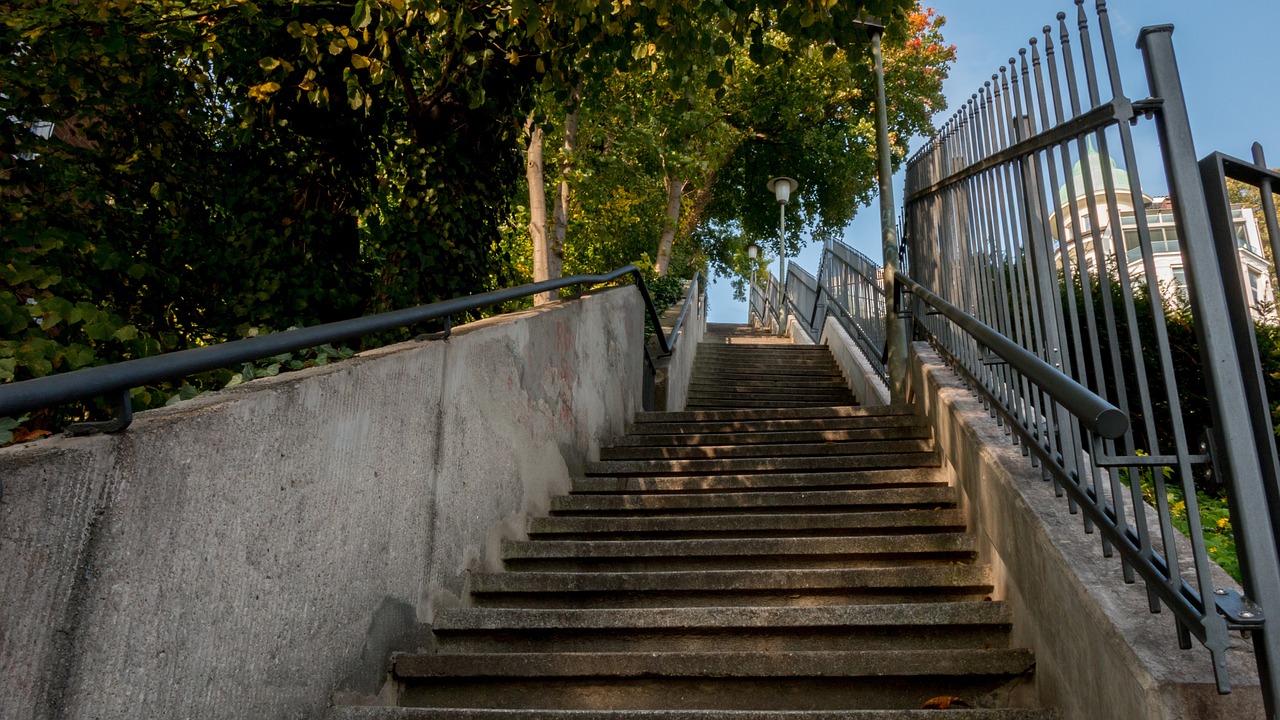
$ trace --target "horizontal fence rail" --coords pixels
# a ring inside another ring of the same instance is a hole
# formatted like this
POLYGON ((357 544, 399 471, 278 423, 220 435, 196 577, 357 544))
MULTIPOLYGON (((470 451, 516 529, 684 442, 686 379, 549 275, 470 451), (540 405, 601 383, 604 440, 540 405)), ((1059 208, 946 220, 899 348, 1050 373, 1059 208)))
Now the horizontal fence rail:
POLYGON ((1139 39, 1152 97, 1134 102, 1124 94, 1105 2, 1098 0, 1092 19, 1079 0, 1074 23, 1064 14, 995 73, 906 165, 903 274, 899 275, 916 326, 1004 421, 1091 533, 1098 531, 1105 556, 1119 552, 1125 581, 1144 580, 1152 612, 1171 609, 1181 646, 1190 649, 1192 635, 1209 650, 1220 693, 1231 691, 1226 662, 1229 630, 1252 630, 1270 717, 1276 718, 1277 684, 1272 661, 1280 662, 1280 647, 1269 614, 1280 620, 1280 604, 1268 609, 1261 600, 1280 601, 1280 572, 1260 465, 1247 418, 1230 410, 1248 405, 1238 370, 1257 358, 1238 354, 1218 260, 1210 243, 1181 241, 1211 236, 1171 39, 1171 25, 1143 29, 1139 39), (1211 475, 1225 481, 1234 500, 1232 521, 1244 562, 1244 597, 1213 582, 1197 501, 1196 481, 1211 475), (1152 118, 1174 204, 1143 194, 1132 126, 1152 118), (1201 355, 1190 359, 1170 341, 1169 313, 1191 313, 1201 355), (1178 537, 1171 497, 1184 504, 1189 543, 1178 537), (1192 389, 1206 397, 1191 412, 1192 389))
POLYGON ((680 324, 688 310, 688 299, 670 339, 664 332, 650 294, 639 269, 632 264, 601 275, 578 275, 448 300, 436 303, 208 346, 147 357, 50 376, 0 385, 0 417, 13 416, 67 402, 105 396, 122 398, 119 409, 126 417, 106 430, 117 431, 126 426, 130 412, 127 393, 133 388, 327 344, 338 343, 377 333, 408 327, 563 288, 574 287, 581 289, 615 282, 630 276, 641 294, 662 355, 669 355, 673 351, 680 324))

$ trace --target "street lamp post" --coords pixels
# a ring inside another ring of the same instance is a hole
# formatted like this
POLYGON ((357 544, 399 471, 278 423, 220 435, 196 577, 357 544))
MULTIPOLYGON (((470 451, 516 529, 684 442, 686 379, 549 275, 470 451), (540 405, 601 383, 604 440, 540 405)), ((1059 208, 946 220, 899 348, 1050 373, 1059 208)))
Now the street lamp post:
MULTIPOLYGON (((749 280, 751 293, 763 292, 758 288, 756 262, 760 252, 759 246, 753 241, 748 244, 746 248, 747 253, 750 263, 750 271, 749 280)), ((759 322, 763 323, 764 319, 757 311, 756 315, 759 322)), ((767 295, 762 298, 767 304, 767 295)), ((753 306, 749 311, 754 310, 753 306)))
POLYGON ((785 211, 791 194, 798 186, 797 180, 787 177, 775 177, 768 181, 767 186, 769 191, 773 193, 780 209, 779 236, 779 273, 778 278, 779 292, 780 322, 783 326, 775 330, 778 332, 785 332, 787 309, 785 297, 786 290, 785 279, 786 262, 785 257, 785 211))

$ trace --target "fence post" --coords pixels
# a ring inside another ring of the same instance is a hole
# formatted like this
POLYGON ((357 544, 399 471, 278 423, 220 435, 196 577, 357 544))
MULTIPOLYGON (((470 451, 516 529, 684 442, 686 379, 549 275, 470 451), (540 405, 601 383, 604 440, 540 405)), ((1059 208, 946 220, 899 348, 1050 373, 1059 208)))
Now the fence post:
MULTIPOLYGON (((1155 119, 1175 217, 1182 232, 1181 248, 1210 403, 1217 466, 1225 473, 1232 502, 1232 523, 1239 541, 1245 591, 1251 601, 1263 604, 1264 628, 1252 635, 1268 718, 1276 718, 1280 707, 1280 685, 1276 663, 1280 658, 1280 566, 1263 483, 1263 468, 1254 444, 1249 414, 1240 410, 1249 406, 1222 272, 1235 270, 1221 267, 1213 244, 1209 215, 1172 42, 1173 25, 1160 25, 1142 28, 1137 45, 1143 56, 1150 92, 1162 101, 1155 119)), ((1207 610, 1215 597, 1202 591, 1207 610)), ((1215 660, 1224 666, 1214 670, 1225 674, 1225 657, 1215 660)))
POLYGON ((908 341, 906 328, 899 316, 897 285, 896 277, 899 265, 899 248, 895 224, 892 182, 891 150, 889 142, 886 98, 881 40, 883 30, 875 30, 870 34, 877 90, 876 109, 877 145, 879 160, 879 203, 881 219, 883 262, 883 282, 885 290, 885 322, 888 385, 892 404, 906 403, 906 376, 908 341))

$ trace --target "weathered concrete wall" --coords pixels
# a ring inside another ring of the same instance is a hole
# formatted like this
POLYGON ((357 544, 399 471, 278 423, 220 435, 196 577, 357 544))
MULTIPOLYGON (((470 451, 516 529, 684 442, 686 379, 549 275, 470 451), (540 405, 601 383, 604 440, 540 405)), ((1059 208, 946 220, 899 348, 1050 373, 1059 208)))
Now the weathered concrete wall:
POLYGON ((890 397, 888 389, 868 361, 862 351, 835 318, 829 315, 825 320, 820 343, 828 346, 840 367, 849 387, 861 405, 870 406, 890 405, 890 397))
MULTIPOLYGON (((1235 692, 1225 697, 1216 693, 1209 654, 1202 648, 1179 650, 1172 614, 1150 615, 1143 583, 1124 585, 1119 558, 1103 558, 1098 535, 1084 534, 1081 516, 1070 514, 1065 499, 1055 497, 1051 483, 1045 482, 1004 432, 926 343, 912 345, 910 390, 918 407, 929 417, 946 464, 960 490, 971 528, 978 533, 980 554, 994 569, 997 598, 1012 604, 1015 645, 1032 648, 1036 655, 1035 686, 1042 705, 1060 707, 1067 720, 1198 720, 1262 718, 1264 714, 1251 648, 1237 637, 1229 662, 1235 692)), ((1237 585, 1219 569, 1214 583, 1221 588, 1237 585)))
POLYGON ((525 514, 542 512, 604 440, 624 432, 640 402, 643 330, 639 297, 633 288, 620 288, 574 301, 463 326, 449 340, 397 345, 330 366, 259 381, 138 416, 129 432, 116 436, 48 440, 0 451, 6 501, 0 505, 0 718, 310 718, 336 693, 373 694, 389 650, 413 645, 419 623, 430 621, 435 608, 464 601, 470 570, 496 567, 498 538, 522 534, 525 514))
POLYGON ((787 334, 795 345, 811 345, 815 344, 815 340, 808 333, 802 324, 793 316, 787 316, 787 334))
POLYGON ((691 281, 686 289, 686 302, 691 294, 694 305, 690 308, 677 336, 671 337, 671 330, 678 318, 685 301, 668 308, 661 321, 670 341, 675 342, 673 355, 658 358, 659 349, 655 339, 650 344, 654 357, 656 393, 655 411, 680 411, 684 409, 692 376, 697 347, 704 337, 706 322, 705 313, 706 309, 704 289, 695 281, 691 281))

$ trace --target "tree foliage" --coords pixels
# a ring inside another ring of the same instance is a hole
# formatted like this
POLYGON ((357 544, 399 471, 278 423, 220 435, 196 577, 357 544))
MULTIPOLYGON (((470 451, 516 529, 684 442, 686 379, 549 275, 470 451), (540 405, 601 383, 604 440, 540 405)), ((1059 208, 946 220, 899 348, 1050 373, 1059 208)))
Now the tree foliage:
MULTIPOLYGON (((0 381, 10 381, 474 292, 519 278, 522 248, 510 232, 521 187, 521 127, 531 112, 564 103, 574 87, 591 88, 582 103, 595 124, 584 130, 584 162, 574 171, 578 194, 568 268, 595 271, 653 252, 653 212, 661 229, 662 168, 692 192, 680 236, 692 238, 703 214, 726 223, 732 201, 713 202, 721 178, 755 182, 746 148, 803 134, 809 119, 848 125, 865 109, 865 35, 854 21, 864 13, 884 19, 903 59, 890 81, 926 98, 909 55, 913 37, 933 48, 937 22, 922 34, 910 0, 868 0, 864 3, 731 1, 482 3, 427 0, 138 0, 0 0, 0 348, 0 381), (853 84, 809 99, 818 84, 853 84)), ((787 152, 834 161, 819 174, 841 173, 836 143, 815 130, 787 152)), ((939 101, 935 94, 895 114, 895 131, 905 133, 939 101)), ((708 235, 678 251, 700 263, 719 241, 708 235)), ((815 212, 835 223, 838 191, 813 201, 815 212)), ((140 406, 162 402, 176 391, 139 391, 140 406)), ((946 52, 925 60, 929 74, 945 68, 946 52)))

